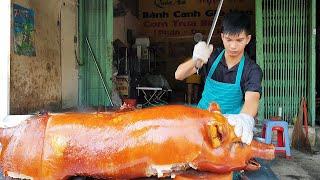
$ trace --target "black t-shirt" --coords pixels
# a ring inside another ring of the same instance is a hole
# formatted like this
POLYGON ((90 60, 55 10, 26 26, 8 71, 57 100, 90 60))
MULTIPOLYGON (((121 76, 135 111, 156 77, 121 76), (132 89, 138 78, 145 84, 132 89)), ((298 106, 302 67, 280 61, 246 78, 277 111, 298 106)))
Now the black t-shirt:
MULTIPOLYGON (((257 64, 253 61, 246 55, 245 54, 245 58, 244 67, 240 83, 242 92, 243 92, 243 98, 246 91, 248 91, 259 92, 261 96, 262 89, 261 84, 263 74, 261 69, 258 64, 257 64)), ((223 56, 212 76, 211 78, 216 81, 222 82, 225 83, 235 83, 239 63, 231 68, 229 70, 227 65, 228 64, 226 64, 224 56, 223 56)), ((206 79, 207 76, 212 65, 215 61, 216 59, 223 49, 219 48, 214 51, 206 64, 201 68, 200 73, 203 77, 206 77, 202 79, 206 79)))

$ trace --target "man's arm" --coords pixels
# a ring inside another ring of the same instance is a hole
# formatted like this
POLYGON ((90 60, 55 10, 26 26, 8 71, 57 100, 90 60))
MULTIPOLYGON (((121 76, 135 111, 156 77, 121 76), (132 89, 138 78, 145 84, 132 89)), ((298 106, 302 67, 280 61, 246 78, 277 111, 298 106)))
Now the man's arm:
POLYGON ((203 63, 203 61, 199 60, 199 62, 194 61, 193 59, 190 59, 185 62, 179 65, 175 73, 175 78, 178 80, 183 80, 193 74, 196 73, 196 63, 198 63, 197 66, 198 68, 202 67, 203 63))
POLYGON ((259 92, 247 91, 245 94, 245 101, 243 107, 241 111, 241 113, 245 113, 253 117, 255 117, 257 115, 258 109, 259 104, 260 94, 259 92))
POLYGON ((177 69, 175 73, 175 78, 178 80, 183 80, 193 74, 197 71, 196 67, 199 68, 200 68, 204 65, 203 64, 207 63, 210 56, 213 50, 213 46, 210 44, 208 47, 206 43, 207 42, 201 41, 194 46, 193 54, 192 58, 181 64, 177 69))
POLYGON ((248 83, 250 86, 245 87, 245 101, 240 114, 228 115, 227 114, 228 121, 230 125, 234 126, 234 130, 236 135, 241 138, 242 142, 249 144, 251 143, 253 137, 254 119, 257 113, 259 104, 259 100, 261 92, 262 71, 258 65, 256 65, 256 66, 252 68, 250 73, 249 76, 248 83))
POLYGON ((259 92, 247 91, 245 94, 245 101, 242 110, 240 114, 237 114, 227 115, 228 121, 230 125, 234 126, 234 130, 236 135, 239 137, 241 137, 241 141, 247 144, 250 144, 252 140, 253 136, 254 118, 256 115, 258 110, 260 94, 259 92))

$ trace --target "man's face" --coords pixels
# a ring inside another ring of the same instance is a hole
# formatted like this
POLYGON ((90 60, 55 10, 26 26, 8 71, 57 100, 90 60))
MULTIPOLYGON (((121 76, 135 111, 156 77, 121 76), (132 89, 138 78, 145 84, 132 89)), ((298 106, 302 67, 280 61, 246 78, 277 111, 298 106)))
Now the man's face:
POLYGON ((250 41, 251 37, 251 35, 247 35, 244 31, 239 34, 233 35, 221 33, 221 37, 225 48, 225 50, 228 56, 235 57, 241 56, 246 46, 250 41))

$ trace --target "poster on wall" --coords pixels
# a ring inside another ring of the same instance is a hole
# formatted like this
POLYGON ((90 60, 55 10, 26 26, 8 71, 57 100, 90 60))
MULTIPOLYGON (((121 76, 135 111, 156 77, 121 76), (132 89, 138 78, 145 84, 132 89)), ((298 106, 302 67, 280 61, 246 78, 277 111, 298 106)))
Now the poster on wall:
POLYGON ((35 27, 34 20, 35 14, 33 10, 21 6, 17 4, 13 4, 13 12, 12 10, 13 18, 13 32, 14 44, 13 42, 14 49, 14 53, 19 55, 32 56, 36 56, 35 43, 35 27))

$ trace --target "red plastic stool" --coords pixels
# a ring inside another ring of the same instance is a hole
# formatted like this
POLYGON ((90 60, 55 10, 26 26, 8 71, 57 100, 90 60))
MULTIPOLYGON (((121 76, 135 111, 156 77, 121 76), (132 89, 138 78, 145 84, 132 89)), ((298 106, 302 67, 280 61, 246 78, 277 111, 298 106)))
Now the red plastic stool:
MULTIPOLYGON (((276 131, 277 133, 277 147, 284 147, 285 141, 283 137, 284 128, 277 126, 275 127, 274 128, 273 126, 272 131, 276 131)), ((262 134, 262 138, 265 138, 266 124, 263 124, 262 134)), ((286 151, 284 150, 276 150, 277 153, 280 152, 282 153, 286 151)))

